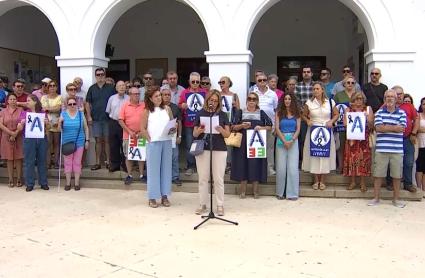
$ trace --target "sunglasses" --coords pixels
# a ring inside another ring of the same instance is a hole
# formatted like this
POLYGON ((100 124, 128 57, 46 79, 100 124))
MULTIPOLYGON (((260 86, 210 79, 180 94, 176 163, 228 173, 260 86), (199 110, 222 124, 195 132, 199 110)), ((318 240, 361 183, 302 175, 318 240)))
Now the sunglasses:
POLYGON ((204 86, 206 86, 210 85, 210 82, 201 82, 200 84, 204 86))
POLYGON ((253 101, 253 102, 257 101, 257 98, 255 97, 248 97, 247 100, 249 101, 253 101))
POLYGON ((42 83, 42 85, 43 87, 48 86, 48 83, 42 83))
POLYGON ((375 72, 371 72, 371 75, 379 75, 380 73, 375 72))
POLYGON ((141 85, 133 85, 134 87, 141 88, 141 85))
POLYGON ((19 88, 24 88, 24 85, 17 85, 14 87, 19 88))
POLYGON ((257 82, 266 82, 268 80, 266 79, 258 79, 257 82))
POLYGON ((350 73, 352 71, 350 70, 343 70, 342 73, 350 73))
POLYGON ((105 73, 96 73, 97 78, 98 77, 105 76, 105 73))
POLYGON ((220 85, 224 85, 225 83, 225 81, 219 81, 218 84, 220 85))
POLYGON ((193 80, 192 79, 191 84, 200 84, 200 81, 198 80, 193 80))
POLYGON ((75 106, 78 104, 74 102, 66 104, 69 106, 75 106))
POLYGON ((152 80, 154 78, 150 77, 143 77, 144 80, 152 80))
POLYGON ((76 88, 68 88, 67 91, 76 91, 76 88))
POLYGON ((53 88, 57 86, 53 84, 49 84, 48 87, 51 88, 53 88))
POLYGON ((356 83, 352 81, 347 81, 346 84, 349 84, 354 85, 356 83))

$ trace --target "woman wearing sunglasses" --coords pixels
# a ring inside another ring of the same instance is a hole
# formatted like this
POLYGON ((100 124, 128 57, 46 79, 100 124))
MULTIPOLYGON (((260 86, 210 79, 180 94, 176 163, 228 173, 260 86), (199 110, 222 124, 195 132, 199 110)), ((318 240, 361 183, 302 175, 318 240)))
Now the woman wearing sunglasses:
POLYGON ((59 121, 59 129, 62 133, 62 145, 67 143, 74 142, 76 146, 75 152, 69 155, 64 155, 64 169, 66 180, 65 190, 68 191, 71 189, 71 177, 74 172, 74 188, 76 191, 80 190, 80 179, 82 164, 81 164, 84 147, 87 151, 89 144, 89 131, 87 123, 83 113, 77 109, 77 102, 75 97, 68 97, 66 101, 67 109, 61 113, 59 121))
POLYGON ((47 166, 48 164, 50 169, 53 165, 55 169, 59 169, 59 163, 58 165, 59 157, 60 133, 58 123, 62 105, 62 99, 60 95, 58 95, 58 90, 56 81, 51 81, 48 85, 48 94, 43 96, 40 101, 43 109, 47 114, 49 122, 48 138, 49 146, 47 156, 47 166), (53 161, 51 161, 51 153, 54 153, 53 161))
POLYGON ((259 183, 267 183, 267 158, 247 158, 247 138, 246 129, 262 130, 271 130, 272 126, 272 121, 262 109, 261 111, 258 105, 259 101, 258 95, 252 91, 247 98, 246 108, 242 110, 238 110, 235 116, 235 123, 232 127, 232 131, 242 131, 242 139, 240 148, 234 147, 232 151, 232 161, 234 162, 231 166, 231 179, 240 182, 240 198, 244 199, 246 194, 247 182, 253 183, 253 195, 256 200, 259 196, 259 183))

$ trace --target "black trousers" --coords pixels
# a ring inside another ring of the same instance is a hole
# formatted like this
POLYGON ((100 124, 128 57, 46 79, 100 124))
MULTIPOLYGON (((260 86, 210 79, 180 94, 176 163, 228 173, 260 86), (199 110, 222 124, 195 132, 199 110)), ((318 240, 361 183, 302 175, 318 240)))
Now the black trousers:
POLYGON ((122 145, 123 145, 123 130, 121 126, 119 125, 118 121, 110 119, 109 122, 109 135, 110 157, 110 169, 115 170, 119 170, 120 168, 121 167, 125 169, 125 158, 122 145))

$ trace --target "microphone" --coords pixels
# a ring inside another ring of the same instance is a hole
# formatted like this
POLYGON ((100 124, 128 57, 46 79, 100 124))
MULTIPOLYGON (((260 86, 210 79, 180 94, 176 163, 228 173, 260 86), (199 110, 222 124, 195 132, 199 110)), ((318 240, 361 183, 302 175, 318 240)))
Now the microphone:
POLYGON ((208 107, 208 108, 212 110, 213 108, 213 104, 209 104, 208 107))

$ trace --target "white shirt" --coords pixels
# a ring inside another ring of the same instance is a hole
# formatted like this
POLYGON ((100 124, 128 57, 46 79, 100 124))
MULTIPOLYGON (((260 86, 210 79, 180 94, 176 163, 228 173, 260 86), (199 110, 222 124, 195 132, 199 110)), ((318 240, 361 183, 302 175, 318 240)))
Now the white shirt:
POLYGON ((259 99, 259 104, 260 109, 264 111, 271 120, 274 127, 275 117, 275 111, 277 107, 278 103, 278 98, 275 92, 273 91, 267 86, 267 89, 265 93, 259 92, 261 91, 257 88, 254 92, 258 95, 259 99))

